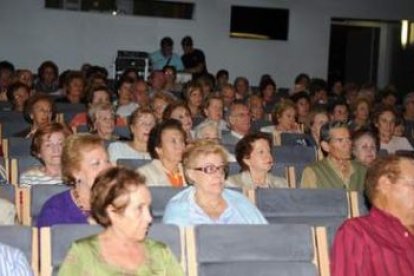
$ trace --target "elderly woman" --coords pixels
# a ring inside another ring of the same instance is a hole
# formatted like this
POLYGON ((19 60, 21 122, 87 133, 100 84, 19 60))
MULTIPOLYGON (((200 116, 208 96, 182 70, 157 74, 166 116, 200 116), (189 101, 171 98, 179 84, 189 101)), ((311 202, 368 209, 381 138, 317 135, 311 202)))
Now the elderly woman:
POLYGON ((252 204, 240 192, 224 189, 225 178, 227 173, 227 155, 223 147, 211 141, 199 141, 194 144, 189 146, 184 156, 183 161, 186 175, 188 179, 193 185, 174 196, 167 205, 164 217, 163 222, 184 226, 200 224, 265 224, 267 223, 260 211, 252 204))
POLYGON ((125 168, 114 167, 105 171, 97 177, 91 192, 91 213, 94 219, 103 227, 104 231, 96 235, 74 242, 71 247, 59 271, 59 275, 63 276, 82 275, 86 271, 91 275, 166 275, 175 276, 184 275, 182 268, 169 248, 165 244, 145 237, 152 221, 150 208, 151 202, 151 194, 145 183, 145 178, 135 172, 125 168))
POLYGON ((151 203, 151 195, 149 190, 145 185, 145 178, 132 170, 114 167, 105 171, 97 177, 91 192, 91 213, 93 217, 104 229, 102 233, 74 242, 71 247, 59 271, 59 275, 63 276, 82 275, 86 274, 91 275, 169 275, 173 276, 184 275, 182 268, 169 248, 165 244, 145 237, 152 220, 150 207, 151 203))
POLYGON ((221 141, 221 132, 219 128, 219 124, 215 121, 211 120, 206 120, 198 125, 195 131, 194 135, 196 140, 206 139, 214 141, 218 143, 221 141))
POLYGON ((24 130, 14 135, 18 137, 32 138, 37 129, 42 126, 49 124, 52 120, 55 114, 55 108, 53 100, 48 96, 44 94, 39 93, 29 98, 26 103, 24 109, 23 114, 26 120, 31 124, 30 128, 24 130))
POLYGON ((55 224, 80 223, 87 223, 90 215, 90 190, 97 175, 102 171, 111 165, 102 140, 97 135, 83 134, 69 136, 65 141, 61 158, 62 174, 66 184, 70 187, 70 189, 51 197, 43 206, 37 221, 38 227, 50 226, 55 224))
POLYGON ((378 139, 373 133, 365 130, 359 130, 354 132, 352 136, 352 151, 354 158, 365 166, 370 167, 373 161, 376 159, 379 146, 378 139))
POLYGON ((132 134, 132 141, 123 142, 119 141, 114 142, 109 145, 108 150, 111 162, 116 165, 117 160, 122 158, 125 159, 150 159, 147 149, 148 142, 151 129, 155 126, 156 122, 155 116, 152 111, 149 107, 140 107, 132 113, 129 119, 129 127, 132 134))
POLYGON ((108 141, 119 140, 120 137, 114 134, 115 126, 115 120, 116 120, 114 111, 112 105, 109 103, 98 103, 90 106, 88 113, 88 118, 90 122, 90 129, 92 134, 96 134, 104 140, 108 141))
POLYGON ((413 148, 407 139, 408 138, 394 136, 394 134, 396 123, 396 112, 393 107, 389 106, 382 106, 374 113, 374 124, 378 132, 378 136, 380 141, 380 149, 384 149, 388 151, 389 154, 393 154, 398 150, 413 150, 413 148))
POLYGON ((23 186, 30 186, 40 184, 63 184, 62 174, 61 159, 63 145, 65 140, 71 133, 70 129, 59 123, 52 123, 39 128, 36 132, 33 137, 31 148, 32 155, 39 159, 43 165, 32 167, 21 174, 19 184, 23 186))
POLYGON ((278 177, 271 174, 270 171, 273 165, 273 157, 271 152, 272 144, 270 137, 266 134, 262 133, 253 133, 245 136, 236 144, 236 159, 242 169, 241 173, 232 176, 227 179, 226 185, 245 188, 255 188, 259 187, 272 188, 288 188, 288 183, 284 178, 278 177))
POLYGON ((7 96, 8 100, 12 103, 12 110, 14 111, 23 112, 24 108, 24 106, 30 95, 30 88, 26 85, 25 84, 20 82, 16 82, 9 86, 7 92, 7 96))
POLYGON ((223 120, 224 112, 224 105, 223 98, 219 96, 215 95, 212 94, 205 99, 204 104, 204 108, 203 108, 206 119, 205 121, 210 120, 215 121, 219 124, 219 128, 221 131, 224 130, 229 130, 229 128, 225 120, 223 120))
POLYGON ((276 146, 281 144, 281 133, 287 132, 294 133, 300 133, 301 131, 299 126, 296 122, 296 113, 295 104, 289 100, 285 100, 277 106, 272 114, 272 120, 274 125, 262 127, 261 132, 272 133, 273 137, 273 142, 276 146))
POLYGON ((174 119, 175 119, 181 122, 183 128, 186 133, 186 136, 187 142, 191 142, 194 136, 192 128, 193 127, 193 123, 189 108, 188 108, 186 104, 177 102, 173 103, 166 107, 163 114, 163 120, 174 119))
POLYGON ((153 160, 149 163, 143 166, 138 168, 138 171, 146 177, 148 186, 164 186, 181 187, 186 185, 183 171, 181 163, 183 154, 186 144, 186 134, 182 127, 180 122, 174 119, 169 119, 157 125, 151 130, 148 145, 148 151, 153 160))

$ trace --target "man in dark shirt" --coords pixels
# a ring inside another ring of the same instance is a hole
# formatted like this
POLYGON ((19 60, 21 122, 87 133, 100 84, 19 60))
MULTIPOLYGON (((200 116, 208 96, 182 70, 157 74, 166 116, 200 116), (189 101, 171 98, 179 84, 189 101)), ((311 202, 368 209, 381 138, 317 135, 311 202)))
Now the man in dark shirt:
POLYGON ((369 169, 367 175, 365 186, 366 195, 373 206, 368 215, 347 220, 337 231, 331 253, 331 276, 355 276, 359 275, 370 276, 379 276, 394 275, 405 276, 414 275, 414 159, 391 155, 384 158, 377 159, 369 169))
POLYGON ((203 51, 193 48, 193 41, 190 36, 186 36, 182 39, 181 43, 184 53, 184 54, 181 58, 185 68, 185 72, 192 73, 194 80, 202 75, 207 73, 205 58, 203 51))

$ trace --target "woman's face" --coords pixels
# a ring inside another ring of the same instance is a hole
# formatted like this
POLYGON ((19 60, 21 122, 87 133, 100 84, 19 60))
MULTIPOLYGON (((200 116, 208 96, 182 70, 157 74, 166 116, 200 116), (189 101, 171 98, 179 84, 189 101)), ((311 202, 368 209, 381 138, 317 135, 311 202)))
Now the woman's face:
POLYGON ((168 104, 165 100, 160 98, 156 98, 153 103, 153 108, 155 112, 156 119, 160 121, 162 120, 162 116, 164 111, 168 104))
POLYGON ((266 86, 263 91, 263 98, 266 100, 268 100, 272 98, 275 93, 275 91, 276 91, 274 86, 269 84, 269 85, 266 86))
POLYGON ((33 76, 31 72, 29 71, 24 71, 18 76, 18 80, 23 83, 27 85, 30 89, 33 85, 33 76))
POLYGON ((181 162, 183 153, 185 148, 185 140, 183 134, 179 130, 175 129, 165 129, 161 134, 161 143, 160 147, 157 147, 156 150, 161 161, 166 161, 170 163, 177 164, 181 162))
POLYGON ((249 157, 243 160, 248 167, 250 171, 252 171, 260 173, 269 172, 273 165, 273 158, 271 152, 270 146, 268 141, 264 139, 258 139, 252 143, 252 151, 249 157))
POLYGON ((128 102, 132 100, 132 83, 124 82, 121 87, 120 87, 118 91, 119 97, 120 100, 124 101, 128 101, 128 102))
POLYGON ((202 104, 203 97, 202 92, 200 89, 195 89, 190 93, 189 102, 189 103, 191 106, 200 107, 202 104))
POLYGON ((375 159, 376 157, 377 148, 374 140, 371 136, 367 135, 365 135, 354 141, 353 149, 353 153, 356 159, 357 160, 363 164, 367 166, 370 166, 375 159))
POLYGON ((296 108, 298 116, 299 117, 306 117, 309 113, 310 108, 310 104, 308 100, 306 98, 302 98, 298 100, 296 104, 296 108))
POLYGON ((141 185, 130 191, 129 195, 129 202, 125 209, 120 213, 114 212, 110 206, 108 212, 111 222, 111 227, 115 229, 122 235, 124 239, 135 242, 142 242, 145 238, 152 220, 150 208, 151 202, 151 195, 149 189, 145 185, 141 185))
POLYGON ((384 111, 379 117, 377 122, 376 123, 376 127, 378 128, 379 132, 379 136, 381 140, 384 138, 388 140, 391 139, 394 133, 395 127, 395 121, 396 119, 393 113, 388 111, 384 111))
POLYGON ((41 145, 40 148, 39 157, 44 163, 46 167, 51 166, 60 166, 61 162, 61 157, 63 145, 65 138, 64 134, 61 132, 53 132, 55 133, 45 135, 42 139, 41 145))
POLYGON ((354 113, 356 119, 367 121, 369 117, 369 108, 367 103, 365 102, 360 102, 357 107, 354 113))
POLYGON ((248 86, 246 82, 243 80, 241 79, 237 81, 235 85, 235 88, 238 94, 243 95, 247 95, 248 93, 248 86))
POLYGON ((49 85, 53 83, 56 79, 57 77, 53 68, 51 67, 47 67, 43 69, 42 76, 41 76, 44 83, 49 84, 49 85))
POLYGON ((205 111, 207 118, 212 120, 217 121, 221 120, 223 116, 223 102, 217 99, 211 99, 208 108, 205 109, 205 111))
POLYGON ((153 127, 155 126, 156 122, 154 115, 153 115, 149 113, 145 113, 141 115, 138 118, 131 127, 131 131, 135 140, 142 142, 147 143, 149 138, 149 134, 153 127))
POLYGON ((104 170, 111 166, 107 152, 103 146, 96 146, 92 148, 79 149, 79 152, 82 157, 79 165, 80 169, 74 173, 75 178, 79 180, 83 185, 87 185, 90 189, 91 188, 97 175, 104 170))
POLYGON ((70 99, 75 103, 79 103, 81 100, 83 96, 84 87, 84 83, 82 79, 78 78, 74 78, 69 84, 67 90, 67 94, 70 99))
POLYGON ((16 110, 22 111, 25 103, 29 97, 29 92, 26 88, 22 87, 21 87, 15 91, 13 95, 14 99, 15 107, 16 110))
POLYGON ((294 108, 287 108, 287 109, 282 112, 282 113, 278 118, 278 125, 281 129, 286 130, 290 130, 294 127, 295 123, 296 112, 294 108))
POLYGON ((99 90, 94 92, 92 100, 92 104, 101 103, 109 103, 110 101, 110 100, 109 96, 107 92, 102 90, 99 90))
POLYGON ((115 126, 115 118, 113 113, 112 110, 101 110, 96 112, 96 118, 94 124, 94 126, 97 132, 100 136, 103 135, 103 136, 110 135, 114 132, 115 126))
POLYGON ((41 101, 36 102, 33 106, 31 116, 32 122, 33 120, 33 125, 37 127, 50 123, 52 118, 52 107, 50 103, 51 102, 41 100, 41 101))
MULTIPOLYGON (((327 114, 324 113, 320 113, 315 115, 313 123, 311 127, 311 131, 314 137, 318 137, 316 138, 319 139, 320 135, 320 130, 323 125, 329 121, 327 114)), ((320 141, 316 141, 318 142, 320 141)))
POLYGON ((187 132, 188 132, 192 129, 192 125, 193 125, 191 116, 189 112, 186 108, 182 107, 176 107, 171 114, 171 118, 175 119, 180 121, 184 130, 187 132))
POLYGON ((194 164, 192 164, 191 168, 187 170, 187 174, 194 183, 197 193, 199 192, 203 194, 218 195, 222 193, 224 187, 225 177, 225 164, 220 154, 211 153, 206 155, 200 156, 194 160, 194 164))

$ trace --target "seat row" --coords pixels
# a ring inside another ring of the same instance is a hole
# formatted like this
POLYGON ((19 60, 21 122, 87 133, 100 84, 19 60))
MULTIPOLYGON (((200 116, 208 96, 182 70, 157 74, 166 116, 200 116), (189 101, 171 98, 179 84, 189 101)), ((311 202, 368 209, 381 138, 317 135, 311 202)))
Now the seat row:
MULTIPOLYGON (((269 189, 263 188, 242 190, 235 188, 233 189, 244 193, 249 199, 253 203, 257 206, 269 223, 304 223, 312 225, 323 225, 338 224, 350 217, 355 217, 369 212, 363 196, 356 192, 347 192, 342 189, 283 189, 277 188, 269 189)), ((15 202, 20 220, 25 225, 36 225, 36 221, 43 205, 51 196, 64 191, 69 187, 62 185, 36 185, 30 188, 17 188, 11 185, 2 185, 0 188, 0 196, 8 198, 15 202)), ((161 222, 168 201, 184 188, 176 188, 160 186, 149 186, 152 197, 152 214, 155 222, 161 222)))
MULTIPOLYGON (((322 227, 314 227, 304 224, 243 225, 203 225, 181 228, 173 225, 155 224, 151 226, 148 234, 150 238, 163 242, 168 245, 181 264, 186 274, 190 276, 229 275, 291 275, 322 276, 329 275, 329 258, 328 254, 329 242, 329 229, 322 227)), ((22 250, 32 265, 35 275, 47 276, 56 275, 72 242, 81 238, 96 234, 103 230, 99 225, 85 225, 67 224, 41 228, 39 236, 38 229, 25 226, 0 226, 0 242, 16 247, 22 250)))

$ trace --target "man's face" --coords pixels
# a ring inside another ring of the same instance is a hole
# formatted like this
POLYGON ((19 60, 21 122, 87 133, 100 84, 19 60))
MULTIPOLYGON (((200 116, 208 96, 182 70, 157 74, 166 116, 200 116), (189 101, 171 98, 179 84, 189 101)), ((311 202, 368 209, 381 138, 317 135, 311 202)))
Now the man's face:
POLYGON ((336 105, 334 109, 332 115, 332 120, 335 121, 347 122, 348 120, 348 110, 346 106, 344 105, 336 105))
POLYGON ((150 99, 149 96, 148 89, 147 85, 143 82, 138 82, 134 84, 132 92, 133 92, 133 97, 134 101, 138 103, 140 106, 144 106, 148 104, 149 104, 150 99))
POLYGON ((161 49, 161 51, 164 57, 170 57, 172 55, 173 51, 173 46, 166 46, 164 45, 161 49))
POLYGON ((351 150, 352 144, 349 131, 347 128, 338 128, 330 130, 330 139, 327 143, 327 147, 328 155, 329 156, 337 160, 347 160, 351 158, 351 150))
POLYGON ((232 109, 230 117, 229 116, 229 121, 231 129, 239 133, 244 135, 248 133, 250 129, 250 114, 249 110, 246 106, 242 105, 235 105, 232 109))

